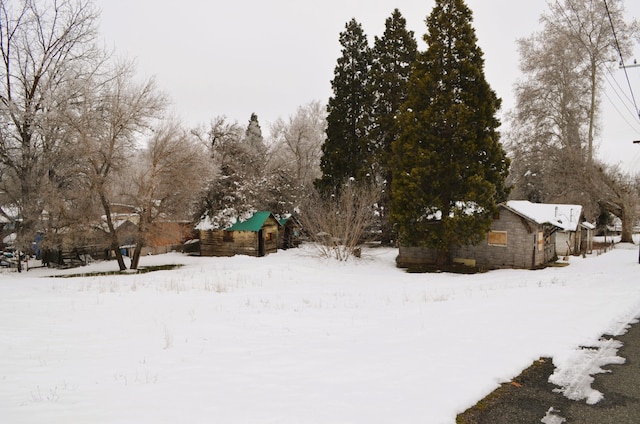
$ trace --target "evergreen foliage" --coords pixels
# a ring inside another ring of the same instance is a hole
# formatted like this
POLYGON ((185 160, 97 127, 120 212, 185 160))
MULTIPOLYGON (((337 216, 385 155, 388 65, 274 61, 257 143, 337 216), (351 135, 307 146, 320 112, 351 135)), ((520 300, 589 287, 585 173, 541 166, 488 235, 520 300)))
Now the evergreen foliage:
POLYGON ((485 80, 483 53, 477 45, 477 39, 472 24, 472 13, 463 0, 437 0, 434 9, 426 21, 428 30, 424 37, 428 47, 426 51, 419 54, 409 84, 408 98, 399 117, 402 132, 398 140, 393 143, 392 220, 396 225, 402 242, 408 245, 422 245, 436 249, 441 253, 441 260, 446 260, 450 249, 455 246, 479 242, 488 230, 498 202, 506 199, 508 191, 504 181, 508 173, 509 162, 499 141, 497 112, 501 102, 485 80))
POLYGON ((397 139, 400 131, 397 121, 397 117, 406 98, 411 68, 416 59, 417 53, 417 44, 413 31, 406 30, 406 21, 398 9, 395 9, 391 16, 386 20, 385 31, 382 37, 375 37, 371 73, 371 87, 375 101, 373 108, 373 124, 371 135, 376 154, 372 158, 375 162, 374 166, 378 167, 383 178, 388 178, 390 170, 391 148, 392 142, 397 139))
POLYGON ((264 146, 264 139, 262 135, 262 131, 259 123, 257 114, 253 113, 252 112, 249 122, 248 126, 245 133, 245 140, 248 145, 253 148, 260 148, 264 146))
POLYGON ((371 166, 376 172, 375 176, 381 179, 380 184, 383 190, 380 209, 383 243, 395 238, 389 221, 388 210, 391 194, 390 190, 392 178, 391 167, 391 145, 399 136, 400 130, 397 119, 402 105, 406 100, 409 80, 412 66, 416 59, 417 53, 417 44, 413 31, 408 31, 406 27, 406 21, 398 9, 394 9, 392 15, 386 20, 384 33, 381 38, 375 37, 371 72, 371 89, 374 97, 373 116, 373 124, 370 134, 374 154, 370 156, 371 166))
POLYGON ((260 178, 263 174, 264 176, 267 159, 267 148, 262 135, 262 131, 256 114, 252 113, 246 130, 244 139, 242 143, 242 147, 245 153, 244 163, 242 163, 243 171, 253 178, 260 178))
POLYGON ((328 108, 326 139, 322 147, 322 156, 320 164, 323 176, 315 182, 316 187, 325 193, 338 192, 344 181, 351 178, 361 181, 371 174, 368 162, 368 158, 371 151, 368 135, 371 125, 371 112, 373 100, 369 86, 369 77, 371 62, 371 50, 362 26, 353 18, 340 35, 340 43, 342 47, 342 56, 338 59, 332 82, 333 96, 329 99, 328 108))
POLYGON ((263 139, 257 115, 252 114, 244 134, 238 124, 227 124, 222 116, 213 123, 208 135, 211 154, 216 172, 215 178, 210 181, 202 199, 197 216, 201 218, 207 217, 210 224, 215 228, 226 228, 239 219, 245 219, 257 210, 268 210, 277 215, 291 214, 298 204, 298 197, 303 189, 298 181, 285 169, 273 169, 268 165, 269 153, 263 139))
POLYGON ((261 165, 263 161, 260 150, 261 134, 256 115, 252 114, 248 126, 243 135, 242 130, 237 124, 227 124, 222 117, 217 122, 213 123, 209 134, 211 154, 217 175, 209 183, 199 212, 200 216, 208 216, 211 223, 217 228, 225 228, 232 224, 236 219, 248 216, 256 210, 255 201, 263 178, 263 174, 261 165))

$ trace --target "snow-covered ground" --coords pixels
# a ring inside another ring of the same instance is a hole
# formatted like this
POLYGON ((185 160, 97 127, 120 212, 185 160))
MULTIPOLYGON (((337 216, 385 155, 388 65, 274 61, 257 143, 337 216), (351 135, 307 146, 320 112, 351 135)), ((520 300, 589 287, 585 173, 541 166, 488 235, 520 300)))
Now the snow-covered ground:
MULTIPOLYGON (((0 423, 455 423, 455 416, 542 356, 551 356, 560 370, 558 380, 570 384, 593 361, 580 355, 579 346, 599 346, 602 333, 620 333, 640 312, 638 247, 620 244, 607 254, 570 258, 570 265, 537 271, 502 270, 476 275, 410 274, 394 267, 395 249, 366 249, 361 260, 342 263, 314 257, 308 248, 284 251, 264 257, 202 258, 172 254, 144 257, 141 265, 184 263, 181 269, 132 275, 49 279, 49 275, 116 269, 116 263, 100 263, 65 272, 37 268, 24 273, 0 272, 0 423)), ((588 388, 579 387, 588 398, 594 399, 588 388)))

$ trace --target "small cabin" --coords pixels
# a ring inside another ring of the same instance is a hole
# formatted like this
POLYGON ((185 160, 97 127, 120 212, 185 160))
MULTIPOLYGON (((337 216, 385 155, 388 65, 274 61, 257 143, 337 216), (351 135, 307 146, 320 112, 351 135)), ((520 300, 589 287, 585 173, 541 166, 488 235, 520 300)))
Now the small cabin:
MULTIPOLYGON (((486 269, 507 268, 536 269, 544 266, 556 258, 555 233, 561 229, 555 221, 545 214, 539 215, 531 212, 539 210, 532 204, 519 204, 511 201, 498 206, 498 213, 494 217, 489 231, 483 240, 476 245, 459 246, 450 252, 453 262, 486 269)), ((396 260, 398 267, 418 269, 424 266, 435 265, 438 253, 433 249, 423 247, 405 246, 400 243, 399 254, 396 260)))
POLYGON ((249 219, 237 222, 224 230, 200 229, 200 251, 202 256, 225 256, 244 255, 260 257, 277 251, 280 224, 273 214, 267 211, 260 211, 253 214, 249 219))

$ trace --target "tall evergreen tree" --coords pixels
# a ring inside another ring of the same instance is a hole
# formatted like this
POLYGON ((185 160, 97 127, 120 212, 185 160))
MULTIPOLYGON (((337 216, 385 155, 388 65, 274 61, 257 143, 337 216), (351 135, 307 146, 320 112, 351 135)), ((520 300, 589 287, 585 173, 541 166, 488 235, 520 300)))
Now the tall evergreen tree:
POLYGON ((246 130, 243 142, 243 149, 245 153, 244 166, 249 166, 245 171, 247 175, 257 180, 264 176, 267 159, 267 148, 262 133, 257 114, 252 113, 246 130))
POLYGON ((483 53, 477 45, 477 39, 472 24, 472 13, 463 0, 436 0, 436 5, 426 21, 428 30, 424 37, 428 47, 426 51, 419 54, 410 81, 407 101, 399 118, 403 133, 393 145, 392 221, 396 223, 402 242, 407 245, 422 245, 438 250, 440 263, 449 259, 449 253, 453 247, 480 241, 488 230, 499 201, 506 200, 508 190, 505 184, 509 162, 499 141, 497 112, 500 106, 500 101, 485 79, 483 53))
POLYGON ((245 133, 245 141, 250 147, 255 148, 262 148, 264 145, 264 139, 262 135, 262 131, 259 122, 257 114, 253 113, 252 112, 249 122, 248 126, 245 133))
POLYGON ((371 86, 374 100, 373 113, 373 124, 370 135, 374 150, 374 155, 370 155, 371 165, 376 172, 376 176, 380 178, 383 189, 383 196, 381 200, 381 218, 383 241, 388 241, 394 238, 392 234, 392 227, 389 222, 388 209, 390 201, 390 190, 392 178, 391 165, 391 145, 399 136, 400 130, 397 119, 402 105, 406 100, 409 80, 412 66, 416 59, 417 53, 417 44, 413 31, 408 31, 406 27, 406 21, 398 9, 395 9, 390 17, 386 20, 384 33, 382 37, 375 37, 374 46, 372 53, 371 86))
POLYGON ((361 25, 353 18, 340 35, 340 43, 342 47, 342 56, 338 59, 332 82, 333 95, 329 100, 327 108, 327 136, 322 148, 321 168, 323 176, 315 182, 316 187, 326 193, 338 191, 343 182, 350 177, 361 181, 369 175, 368 158, 371 151, 368 135, 371 125, 372 96, 369 86, 371 59, 371 50, 361 25))
POLYGON ((395 9, 390 17, 386 20, 385 31, 382 37, 375 37, 371 73, 371 85, 375 101, 373 108, 373 124, 371 135, 376 153, 375 161, 379 167, 383 178, 387 178, 390 166, 391 145, 393 141, 397 139, 400 131, 397 121, 401 106, 406 100, 411 68, 417 57, 417 44, 413 31, 406 30, 406 21, 398 9, 395 9))

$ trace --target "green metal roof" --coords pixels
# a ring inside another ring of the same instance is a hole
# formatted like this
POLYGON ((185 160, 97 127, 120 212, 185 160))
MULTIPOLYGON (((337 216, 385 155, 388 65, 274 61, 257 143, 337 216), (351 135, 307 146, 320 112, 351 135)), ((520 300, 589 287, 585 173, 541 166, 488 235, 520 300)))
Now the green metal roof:
POLYGON ((260 231, 267 219, 272 216, 271 212, 267 211, 257 211, 253 216, 246 220, 241 222, 237 222, 231 226, 224 230, 226 231, 247 231, 256 232, 260 231))
POLYGON ((281 225, 279 226, 284 226, 288 220, 290 218, 280 218, 278 221, 278 223, 281 225))
POLYGON ((300 225, 299 221, 293 216, 295 215, 291 215, 288 217, 279 219, 278 221, 280 225, 281 226, 285 226, 289 221, 293 222, 297 225, 300 225))

